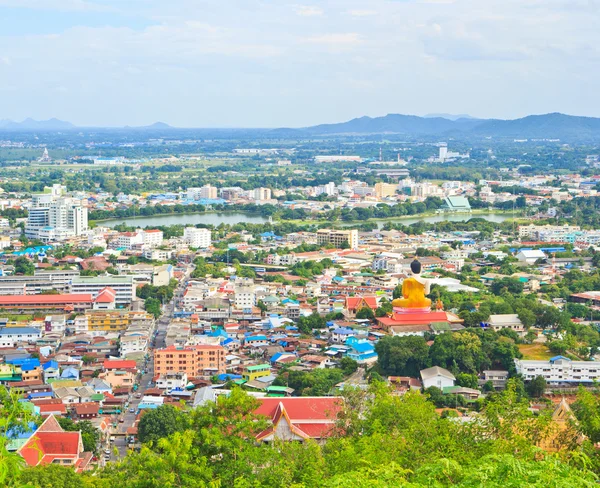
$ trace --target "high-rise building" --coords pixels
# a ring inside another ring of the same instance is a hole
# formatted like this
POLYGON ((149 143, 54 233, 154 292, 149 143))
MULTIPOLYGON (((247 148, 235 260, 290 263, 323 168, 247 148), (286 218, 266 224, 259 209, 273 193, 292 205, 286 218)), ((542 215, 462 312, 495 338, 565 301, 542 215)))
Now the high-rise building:
POLYGON ((200 188, 200 198, 203 199, 209 199, 213 200, 218 198, 218 191, 216 187, 209 185, 204 185, 204 186, 200 188))
POLYGON ((25 230, 25 235, 30 238, 40 239, 45 242, 65 240, 70 237, 81 235, 88 230, 88 217, 87 208, 83 206, 81 200, 70 197, 64 195, 66 188, 56 184, 46 189, 45 193, 33 195, 30 206, 28 220, 25 230))
POLYGON ((271 189, 267 188, 257 188, 253 191, 254 199, 258 201, 270 200, 271 198, 271 189))
POLYGON ((211 232, 209 229, 201 228, 189 227, 184 228, 184 240, 189 247, 201 249, 205 249, 211 247, 211 232))

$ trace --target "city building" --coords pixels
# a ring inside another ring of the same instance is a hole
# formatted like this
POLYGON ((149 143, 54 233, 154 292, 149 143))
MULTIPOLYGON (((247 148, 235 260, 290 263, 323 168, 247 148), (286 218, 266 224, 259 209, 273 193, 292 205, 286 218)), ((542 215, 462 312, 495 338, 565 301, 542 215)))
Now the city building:
POLYGON ((390 197, 395 195, 398 189, 398 185, 380 182, 375 184, 375 196, 379 198, 383 198, 390 197))
POLYGON ((65 195, 66 187, 56 184, 49 188, 45 188, 45 193, 33 195, 29 209, 28 218, 25 228, 25 234, 28 238, 37 239, 46 242, 62 241, 74 236, 79 236, 88 230, 88 212, 86 207, 82 206, 82 201, 65 195))
POLYGON ((317 245, 324 245, 329 243, 333 245, 337 248, 347 246, 352 249, 356 249, 358 246, 358 230, 354 229, 348 230, 324 229, 317 230, 317 245))
POLYGON ((150 248, 158 247, 162 245, 164 236, 162 231, 158 229, 143 230, 143 244, 150 248))
POLYGON ((186 244, 190 247, 200 249, 205 249, 211 247, 211 231, 205 228, 185 227, 183 238, 186 244))
POLYGON ((74 277, 70 285, 70 292, 76 294, 91 294, 94 299, 104 288, 108 287, 116 292, 115 302, 117 307, 122 307, 131 304, 136 298, 134 281, 133 276, 99 276, 97 277, 74 277))
POLYGON ((93 298, 91 294, 87 293, 76 293, 74 294, 27 295, 22 295, 0 296, 0 309, 15 311, 40 311, 45 310, 50 311, 81 312, 93 307, 93 298))
POLYGON ((260 201, 271 200, 271 189, 267 188, 256 188, 253 192, 253 196, 255 200, 260 201))
POLYGON ((171 373, 186 373, 189 378, 195 377, 210 376, 225 373, 226 369, 225 349, 221 346, 217 345, 197 345, 193 346, 172 346, 162 349, 156 349, 154 352, 154 372, 155 376, 164 375, 171 373))

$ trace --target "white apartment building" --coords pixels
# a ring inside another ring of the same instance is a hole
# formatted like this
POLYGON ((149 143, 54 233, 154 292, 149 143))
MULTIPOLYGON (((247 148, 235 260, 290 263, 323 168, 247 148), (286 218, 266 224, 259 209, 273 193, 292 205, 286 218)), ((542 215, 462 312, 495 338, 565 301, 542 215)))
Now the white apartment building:
POLYGON ((571 383, 591 383, 600 379, 600 362, 596 361, 573 361, 562 356, 557 356, 547 361, 535 360, 526 360, 514 359, 517 373, 523 375, 524 381, 530 381, 539 376, 543 376, 548 384, 571 383))
POLYGON ((270 254, 267 258, 266 263, 270 265, 280 266, 291 266, 297 263, 297 259, 295 254, 288 254, 284 255, 270 254))
POLYGON ((530 224, 528 225, 523 225, 519 226, 519 238, 522 240, 540 240, 540 234, 544 234, 544 239, 550 241, 561 242, 566 235, 582 231, 579 226, 571 225, 564 225, 560 226, 556 225, 538 225, 530 224))
POLYGON ((143 237, 143 242, 144 246, 151 248, 158 247, 162 245, 164 236, 163 231, 156 229, 151 229, 149 230, 142 231, 143 237))
POLYGON ((144 235, 143 231, 137 231, 135 232, 125 232, 118 234, 118 235, 114 242, 114 247, 118 248, 133 249, 137 245, 142 245, 144 242, 144 235))
POLYGON ((189 227, 184 228, 184 234, 183 238, 185 242, 189 247, 201 249, 205 249, 211 247, 211 232, 209 229, 201 228, 189 227))
POLYGON ((132 303, 136 296, 135 291, 135 284, 133 276, 114 276, 85 277, 74 277, 71 282, 69 289, 69 293, 78 294, 87 293, 91 294, 94 299, 102 289, 109 287, 113 289, 116 293, 115 303, 117 307, 121 307, 126 306, 132 303))
POLYGON ((252 309, 256 304, 256 295, 255 290, 253 286, 236 286, 234 294, 234 304, 236 308, 241 309, 252 309))

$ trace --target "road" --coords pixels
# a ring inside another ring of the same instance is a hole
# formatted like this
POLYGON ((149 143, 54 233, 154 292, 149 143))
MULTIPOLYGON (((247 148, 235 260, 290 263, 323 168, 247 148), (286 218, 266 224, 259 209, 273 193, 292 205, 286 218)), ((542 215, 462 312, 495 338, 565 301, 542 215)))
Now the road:
MULTIPOLYGON (((163 314, 157 321, 153 339, 149 348, 147 358, 144 363, 143 372, 139 378, 138 388, 136 392, 128 397, 126 412, 113 416, 113 421, 118 423, 116 429, 113 429, 111 436, 115 440, 101 447, 103 451, 106 449, 110 450, 110 461, 116 461, 124 457, 127 452, 127 429, 133 426, 137 417, 138 406, 146 390, 151 387, 154 374, 154 365, 153 350, 156 348, 163 348, 166 346, 165 341, 168 328, 176 310, 176 306, 180 301, 186 288, 190 275, 194 268, 191 264, 187 270, 184 277, 174 291, 173 299, 163 307, 163 314), (118 422, 119 418, 123 418, 124 422, 118 422), (114 447, 118 450, 118 455, 116 455, 114 447)), ((108 461, 103 452, 104 461, 108 461)))

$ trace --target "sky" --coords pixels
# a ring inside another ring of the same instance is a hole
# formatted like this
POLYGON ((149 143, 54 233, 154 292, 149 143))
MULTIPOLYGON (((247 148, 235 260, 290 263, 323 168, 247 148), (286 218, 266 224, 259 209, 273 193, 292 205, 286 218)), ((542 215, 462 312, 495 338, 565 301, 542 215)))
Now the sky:
POLYGON ((450 113, 466 113, 476 117, 515 118, 531 114, 561 112, 575 115, 600 116, 600 0, 315 0, 311 2, 280 0, 0 0, 0 117, 13 120, 58 118, 82 126, 148 125, 159 120, 178 127, 299 127, 343 121, 364 115, 450 113))

